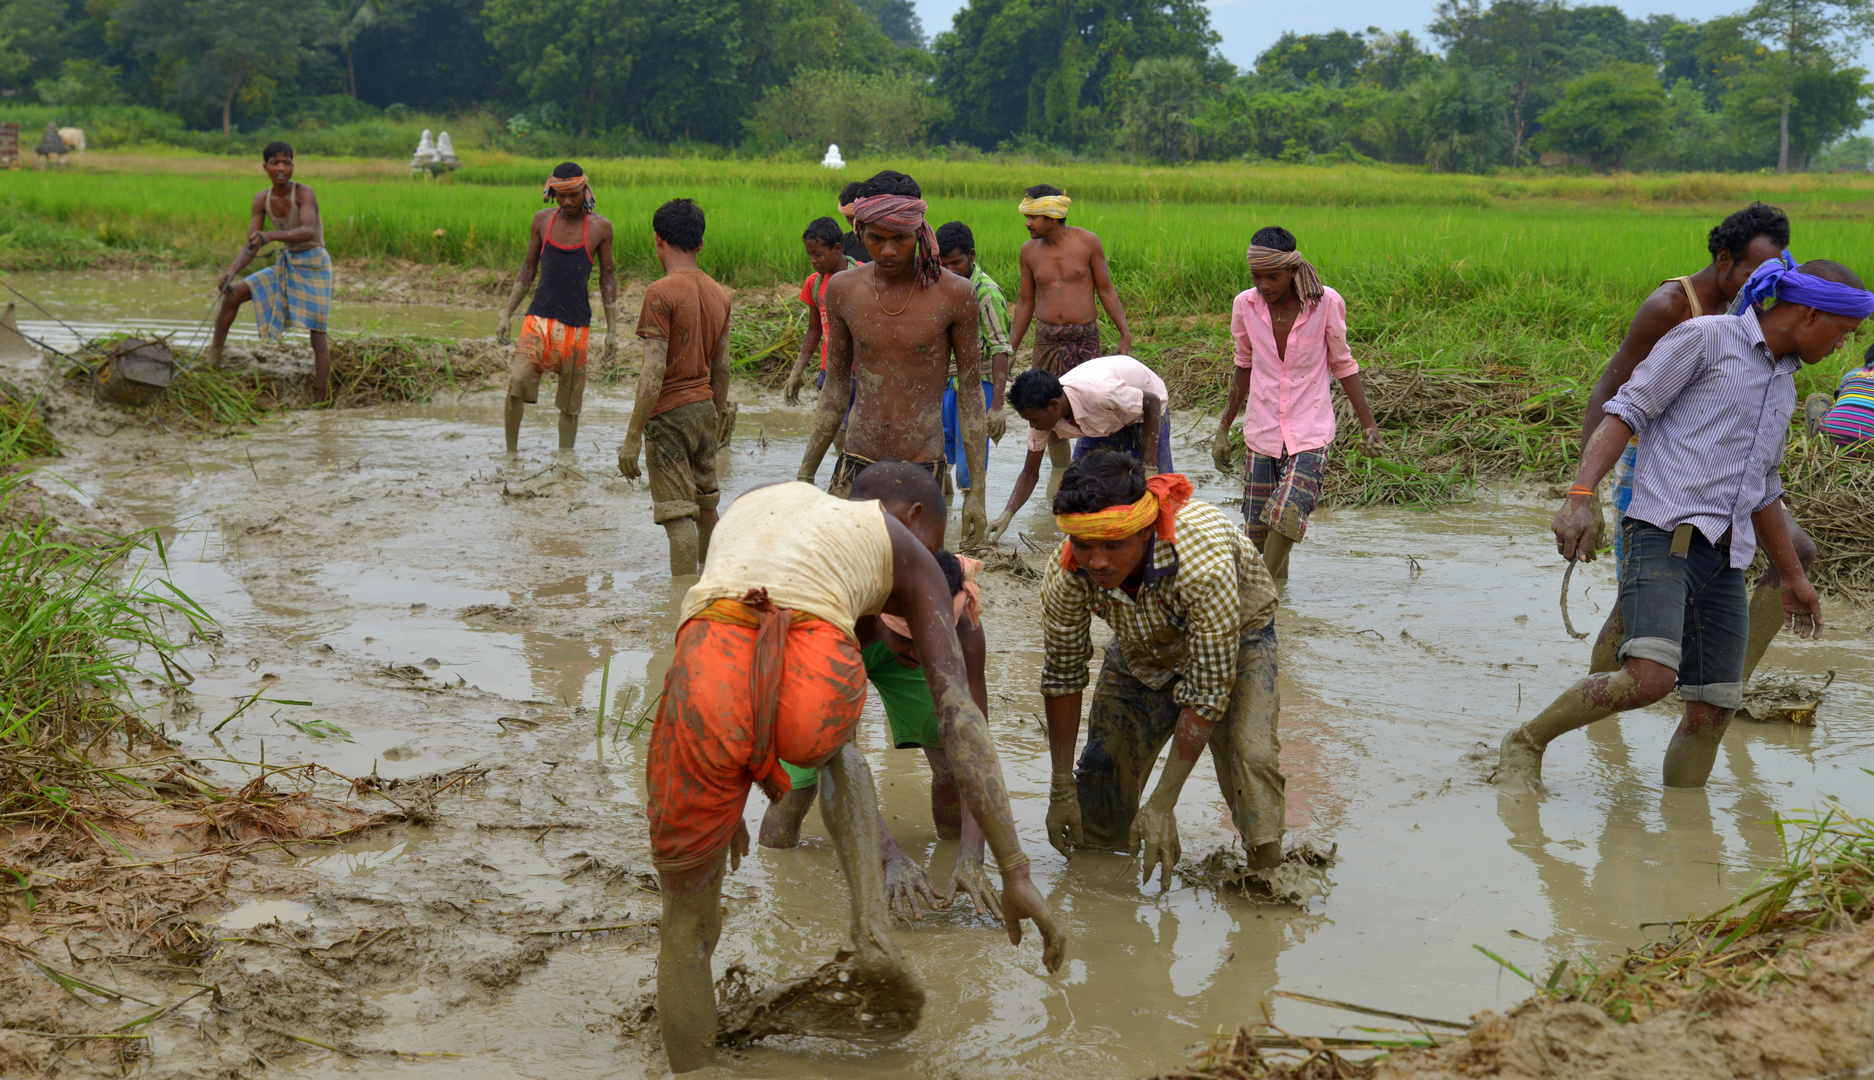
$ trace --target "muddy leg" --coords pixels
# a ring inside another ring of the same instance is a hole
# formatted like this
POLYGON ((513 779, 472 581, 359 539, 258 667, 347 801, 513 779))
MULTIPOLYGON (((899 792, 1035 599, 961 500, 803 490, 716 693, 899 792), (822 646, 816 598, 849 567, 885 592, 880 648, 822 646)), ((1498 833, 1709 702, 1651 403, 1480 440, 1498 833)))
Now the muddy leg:
POLYGON ((559 419, 559 450, 575 449, 578 424, 578 415, 561 412, 559 419))
POLYGON ((1712 770, 1724 733, 1733 714, 1732 710, 1720 708, 1708 702, 1695 701, 1687 703, 1681 724, 1673 736, 1665 756, 1663 775, 1667 787, 1696 788, 1704 786, 1712 770))
POLYGON ((849 743, 821 767, 824 801, 822 813, 850 887, 853 909, 852 932, 856 966, 876 977, 917 985, 891 938, 878 831, 878 803, 870 771, 858 749, 849 743))
POLYGON ((1250 868, 1267 869, 1280 864, 1285 823, 1285 779, 1279 764, 1277 661, 1276 642, 1272 628, 1267 634, 1257 634, 1238 643, 1238 676, 1222 721, 1213 728, 1209 746, 1222 794, 1248 855, 1250 868))
POLYGON ((1779 586, 1761 582, 1753 592, 1750 600, 1748 634, 1741 681, 1747 686, 1775 636, 1782 629, 1784 618, 1779 586))
POLYGON ((1500 746, 1500 762, 1491 779, 1496 782, 1521 782, 1534 790, 1540 787, 1543 754, 1551 741, 1563 734, 1625 710, 1641 707, 1662 699, 1673 687, 1677 673, 1657 662, 1629 656, 1619 672, 1590 675, 1569 688, 1531 721, 1506 733, 1500 746))
POLYGON ((945 840, 959 839, 962 828, 962 804, 957 783, 946 754, 941 747, 925 747, 924 751, 932 772, 931 791, 931 810, 938 838, 945 840))
POLYGON ((719 513, 713 508, 703 508, 696 519, 698 536, 697 551, 697 563, 699 570, 706 560, 713 531, 719 519, 719 513))
POLYGON ((952 474, 952 470, 947 466, 943 469, 942 484, 942 489, 946 507, 950 506, 955 494, 952 474))
POLYGON ((519 433, 524 411, 524 403, 520 397, 511 394, 507 397, 504 415, 505 433, 507 454, 517 454, 519 433))
POLYGON ((1276 580, 1286 580, 1288 575, 1288 558, 1295 541, 1280 532, 1271 530, 1263 544, 1263 560, 1271 577, 1276 580))
POLYGON ((763 847, 781 849, 797 847, 801 826, 818 793, 818 783, 792 789, 779 800, 771 804, 762 819, 758 833, 758 842, 763 847))
POLYGON ((843 454, 848 432, 847 427, 843 423, 835 434, 832 447, 832 451, 836 461, 839 455, 843 454))
POLYGON ((1590 674, 1618 671, 1622 665, 1617 655, 1618 649, 1624 637, 1624 623, 1620 607, 1616 604, 1603 625, 1594 643, 1591 655, 1590 674))
POLYGON ((697 573, 699 542, 699 531, 696 518, 686 516, 669 520, 662 523, 667 533, 670 571, 673 578, 697 573))
POLYGON ((251 298, 251 289, 245 281, 236 281, 223 295, 221 306, 216 316, 211 343, 204 359, 211 368, 219 366, 228 333, 241 305, 251 298))
POLYGON ((718 1021, 711 974, 711 958, 721 931, 720 887, 727 856, 726 847, 706 865, 676 874, 660 874, 660 893, 663 905, 657 978, 657 1011, 671 1068, 676 1074, 691 1071, 711 1064, 718 1021))
POLYGON ((330 380, 331 360, 328 334, 324 331, 309 331, 309 337, 315 360, 314 385, 315 400, 322 402, 330 400, 330 380))
POLYGON ((1064 440, 1050 446, 1049 451, 1050 466, 1055 470, 1063 470, 1071 464, 1070 441, 1064 440))

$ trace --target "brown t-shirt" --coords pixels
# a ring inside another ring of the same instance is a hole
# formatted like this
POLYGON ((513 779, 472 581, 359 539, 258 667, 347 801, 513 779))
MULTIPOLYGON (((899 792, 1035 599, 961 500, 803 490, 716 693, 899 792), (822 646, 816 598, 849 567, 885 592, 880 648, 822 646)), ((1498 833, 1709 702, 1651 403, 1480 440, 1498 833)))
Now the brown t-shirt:
POLYGON ((716 345, 729 324, 731 302, 722 287, 701 270, 683 270, 667 274, 647 287, 636 332, 639 337, 663 340, 667 343, 667 363, 661 393, 650 415, 655 416, 680 406, 712 399, 711 362, 716 345))

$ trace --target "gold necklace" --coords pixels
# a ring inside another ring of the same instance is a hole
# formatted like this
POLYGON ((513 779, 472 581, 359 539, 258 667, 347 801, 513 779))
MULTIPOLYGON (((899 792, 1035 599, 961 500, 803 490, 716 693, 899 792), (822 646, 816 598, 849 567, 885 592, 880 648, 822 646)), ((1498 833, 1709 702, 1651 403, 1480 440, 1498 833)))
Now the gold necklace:
MULTIPOLYGON (((874 280, 875 300, 883 313, 890 317, 895 317, 901 314, 906 310, 913 295, 912 291, 908 291, 905 301, 896 312, 885 308, 878 279, 875 273, 874 280)), ((916 286, 914 282, 911 289, 915 290, 916 286)))

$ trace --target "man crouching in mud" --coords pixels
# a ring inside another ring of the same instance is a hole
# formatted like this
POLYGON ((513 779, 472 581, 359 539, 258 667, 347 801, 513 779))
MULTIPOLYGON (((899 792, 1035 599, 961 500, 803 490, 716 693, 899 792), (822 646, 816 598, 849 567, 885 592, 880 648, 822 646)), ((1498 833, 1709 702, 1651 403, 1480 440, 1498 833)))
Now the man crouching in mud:
MULTIPOLYGON (((826 287, 828 347, 826 378, 798 478, 810 484, 840 425, 845 402, 852 401, 846 444, 835 465, 828 491, 843 497, 860 471, 877 460, 893 459, 914 463, 940 478, 945 468, 942 407, 951 356, 955 357, 958 385, 980 384, 981 351, 976 295, 969 281, 943 269, 917 182, 905 174, 885 170, 864 183, 853 206, 855 221, 874 261, 834 276, 826 287)), ((984 406, 976 394, 959 395, 959 421, 970 475, 983 478, 987 436, 984 406)), ((964 548, 984 541, 987 526, 985 482, 967 491, 962 512, 964 548)))
MULTIPOLYGON (((869 681, 883 702, 890 743, 896 748, 922 747, 931 769, 931 810, 938 837, 961 840, 950 885, 940 899, 928 876, 897 843, 880 809, 879 832, 888 903, 894 916, 921 917, 922 909, 951 904, 962 893, 980 912, 995 909, 994 889, 983 869, 983 834, 959 798, 955 776, 942 742, 938 710, 908 626, 902 618, 883 614, 859 619, 856 628, 869 681)), ((945 573, 958 575, 952 593, 955 629, 965 664, 970 695, 985 717, 988 710, 985 668, 986 641, 981 622, 979 591, 974 579, 981 563, 942 550, 946 527, 946 501, 939 486, 922 467, 887 460, 867 467, 853 484, 848 501, 875 500, 944 563, 945 573)), ((818 791, 818 770, 783 763, 793 789, 769 807, 762 821, 757 842, 768 848, 792 848, 798 843, 801 824, 818 791)))
POLYGON ((720 887, 726 863, 736 869, 749 844, 741 813, 752 783, 777 800, 790 790, 782 762, 824 769, 825 818, 852 894, 852 975, 875 989, 867 999, 870 1016, 894 1011, 915 1021, 924 993, 893 943, 885 901, 872 778, 851 737, 864 701, 867 677, 854 632, 858 618, 885 613, 905 619, 938 706, 938 726, 965 800, 996 857, 1003 879, 1002 914, 1012 943, 1020 943, 1022 918, 1033 918, 1044 940, 1044 965, 1057 970, 1065 947, 1048 905, 1031 881, 985 721, 967 693, 949 590, 937 561, 923 543, 876 502, 848 502, 796 482, 758 488, 743 495, 723 514, 699 580, 684 597, 675 650, 651 738, 647 770, 649 832, 663 900, 657 1007, 672 1070, 683 1073, 709 1064, 718 1025, 709 961, 721 927, 720 887))
POLYGON ((1170 472, 1149 478, 1138 458, 1115 451, 1095 451, 1069 467, 1053 505, 1064 540, 1041 585, 1046 652, 1041 684, 1053 769, 1047 825, 1049 841, 1066 856, 1074 846, 1144 853, 1142 883, 1161 865, 1165 888, 1182 853, 1173 809, 1201 751, 1209 745, 1223 794, 1254 870, 1272 868, 1282 860, 1285 782, 1279 764, 1275 588, 1258 553, 1221 509, 1191 499, 1192 485, 1184 476, 1170 472), (1074 769, 1074 755, 1091 652, 1091 616, 1098 615, 1113 629, 1089 718, 1087 745, 1074 769), (1140 805, 1145 778, 1168 739, 1175 746, 1149 802, 1140 805))
POLYGON ((279 342, 290 325, 306 328, 314 355, 314 396, 319 402, 329 399, 330 350, 327 329, 332 281, 332 263, 323 241, 323 225, 313 188, 294 181, 295 155, 289 143, 275 141, 263 148, 263 164, 272 185, 258 193, 251 202, 247 243, 233 265, 216 282, 223 297, 206 360, 210 367, 218 366, 229 331, 241 305, 251 299, 255 304, 257 324, 263 341, 279 342), (274 265, 229 285, 266 243, 284 243, 274 265))
POLYGON ((1742 675, 1751 614, 1743 577, 1760 543, 1780 573, 1783 623, 1802 637, 1817 637, 1823 628, 1819 601, 1799 562, 1784 513, 1779 469, 1796 400, 1794 373, 1827 357, 1874 311, 1874 297, 1844 265, 1819 259, 1793 268, 1779 261, 1762 264, 1739 294, 1740 314, 1692 318, 1665 334, 1613 397, 1585 449, 1574 485, 1552 522, 1560 553, 1571 561, 1585 557, 1594 544, 1590 498, 1634 434, 1641 437, 1633 475, 1633 497, 1624 514, 1619 601, 1622 617, 1621 669, 1580 679, 1532 720, 1504 735, 1495 781, 1539 790, 1543 755, 1554 738, 1609 716, 1653 704, 1676 688, 1686 708, 1665 755, 1663 781, 1667 787, 1704 787, 1733 712, 1742 704, 1742 675))

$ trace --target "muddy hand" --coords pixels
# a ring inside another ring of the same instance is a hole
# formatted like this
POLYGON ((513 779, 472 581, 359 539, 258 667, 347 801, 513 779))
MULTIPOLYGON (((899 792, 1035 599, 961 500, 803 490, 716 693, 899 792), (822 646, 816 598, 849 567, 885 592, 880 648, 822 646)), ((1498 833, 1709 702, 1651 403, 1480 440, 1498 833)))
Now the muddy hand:
POLYGON ((495 335, 498 343, 502 345, 511 345, 511 313, 503 315, 498 323, 495 335))
POLYGON ((1799 577, 1793 582, 1785 582, 1780 589, 1782 604, 1785 615, 1785 628, 1793 630, 1799 637, 1816 638, 1820 636, 1824 627, 1818 595, 1806 577, 1799 577))
POLYGON ((977 485, 966 498, 961 512, 962 522, 962 547, 966 549, 986 544, 991 542, 988 532, 988 521, 984 504, 985 495, 982 489, 987 485, 977 485))
POLYGON ((1162 868, 1161 889, 1169 888, 1170 878, 1181 855, 1181 850, 1175 814, 1170 808, 1161 808, 1149 802, 1140 808, 1131 827, 1128 843, 1130 854, 1139 855, 1143 849, 1142 885, 1150 882, 1155 867, 1162 868))
POLYGON ((998 444, 1006 433, 1007 421, 1003 409, 996 409, 989 412, 986 419, 986 428, 989 439, 998 444))
POLYGON ((602 362, 609 364, 614 360, 617 352, 617 339, 615 331, 608 330, 605 341, 604 350, 602 356, 602 362))
POLYGON ((943 898, 939 896, 925 871, 914 863, 900 850, 893 854, 887 854, 884 860, 885 884, 889 911, 895 917, 918 921, 926 911, 934 911, 943 904, 943 898))
POLYGON ((801 372, 796 371, 790 373, 784 385, 784 402, 790 406, 799 406, 802 383, 801 372))
POLYGON ((641 450, 641 435, 629 435, 618 451, 618 464, 621 475, 628 479, 635 480, 640 477, 639 457, 641 450))
POLYGON ((1232 468, 1235 442, 1232 430, 1228 427, 1222 427, 1218 432, 1212 443, 1213 463, 1218 472, 1229 474, 1232 468))
POLYGON ((959 855, 944 897, 944 906, 951 906, 960 897, 968 899, 978 915, 997 910, 998 890, 988 874, 980 856, 970 860, 959 855))
POLYGON ((1044 941, 1044 966, 1050 974, 1058 970, 1064 957, 1065 941, 1048 905, 1030 879, 1026 866, 1004 876, 1004 887, 1001 900, 1004 923, 1011 943, 1019 946, 1023 935, 1021 922, 1025 917, 1033 920, 1044 941))
POLYGON ((1076 782, 1072 772, 1053 775, 1051 782, 1049 807, 1046 816, 1046 823, 1049 843, 1066 858, 1071 861, 1072 849, 1083 842, 1083 826, 1076 782))
POLYGON ((992 545, 999 543, 1011 524, 1013 516, 1013 512, 1005 512, 989 527, 987 535, 987 542, 992 545))
POLYGON ((1566 559, 1581 561, 1592 561, 1594 557, 1593 530, 1589 503, 1585 500, 1578 506, 1573 505, 1573 499, 1568 499, 1556 513, 1551 524, 1551 529, 1557 539, 1559 553, 1566 559))
POLYGON ((1375 426, 1364 430, 1362 439, 1363 451, 1370 456, 1377 456, 1384 452, 1387 448, 1384 437, 1379 428, 1375 426))
POLYGON ((742 859, 749 851, 750 840, 745 821, 738 821, 736 828, 730 839, 730 870, 738 870, 742 859))

